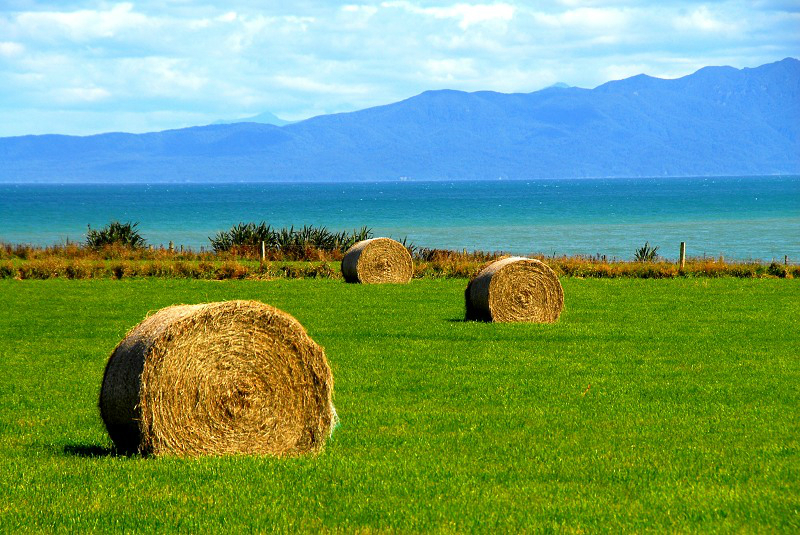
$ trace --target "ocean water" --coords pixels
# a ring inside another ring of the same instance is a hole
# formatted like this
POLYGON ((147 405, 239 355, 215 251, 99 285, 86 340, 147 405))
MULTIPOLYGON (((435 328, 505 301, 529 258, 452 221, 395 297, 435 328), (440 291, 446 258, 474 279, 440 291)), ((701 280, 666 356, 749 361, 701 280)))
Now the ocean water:
POLYGON ((687 242, 687 255, 766 260, 789 258, 800 262, 800 176, 788 177, 754 177, 544 180, 460 182, 330 183, 283 183, 130 185, 0 185, 0 241, 44 245, 84 240, 88 224, 97 229, 112 220, 139 222, 140 233, 155 246, 171 241, 197 249, 209 245, 208 237, 239 222, 264 221, 277 227, 310 224, 337 230, 371 227, 376 235, 407 239, 418 246, 455 249, 502 251, 518 254, 600 254, 628 260, 645 241, 659 247, 659 253, 668 258, 676 258, 681 240, 687 242))

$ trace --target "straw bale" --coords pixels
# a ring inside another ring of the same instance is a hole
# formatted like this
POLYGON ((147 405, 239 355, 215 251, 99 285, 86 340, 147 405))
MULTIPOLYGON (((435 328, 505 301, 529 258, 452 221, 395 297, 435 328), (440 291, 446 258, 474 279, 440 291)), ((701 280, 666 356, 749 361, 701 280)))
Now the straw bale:
POLYGON ((407 283, 411 280, 413 272, 413 265, 411 257, 407 249, 400 242, 387 238, 374 238, 361 241, 352 246, 346 253, 341 264, 342 274, 347 282, 357 282, 370 284, 381 283, 407 283))
POLYGON ((552 323, 558 320, 563 308, 563 290, 556 274, 550 267, 538 260, 519 257, 509 257, 493 262, 483 269, 470 282, 465 290, 466 312, 466 320, 472 320, 502 322, 525 322, 552 323))
POLYGON ((99 401, 101 415, 110 436, 119 450, 126 453, 189 456, 243 453, 252 454, 291 455, 320 452, 330 434, 336 418, 332 402, 333 379, 323 349, 310 338, 300 323, 287 313, 257 301, 229 301, 194 305, 178 305, 165 308, 148 317, 131 330, 111 354, 105 370, 99 401))

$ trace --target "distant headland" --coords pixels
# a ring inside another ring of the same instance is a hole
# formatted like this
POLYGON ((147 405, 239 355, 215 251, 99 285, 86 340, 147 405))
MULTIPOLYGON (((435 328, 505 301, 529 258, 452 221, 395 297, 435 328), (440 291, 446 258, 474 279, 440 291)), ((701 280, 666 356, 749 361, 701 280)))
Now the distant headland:
POLYGON ((0 183, 118 183, 324 181, 466 180, 551 178, 800 174, 800 60, 788 58, 755 68, 707 67, 679 79, 662 79, 640 75, 587 89, 558 85, 528 94, 507 94, 484 91, 469 93, 450 90, 428 91, 399 102, 348 113, 325 115, 279 126, 255 122, 210 125, 142 134, 111 133, 88 136, 39 135, 0 138, 0 183))

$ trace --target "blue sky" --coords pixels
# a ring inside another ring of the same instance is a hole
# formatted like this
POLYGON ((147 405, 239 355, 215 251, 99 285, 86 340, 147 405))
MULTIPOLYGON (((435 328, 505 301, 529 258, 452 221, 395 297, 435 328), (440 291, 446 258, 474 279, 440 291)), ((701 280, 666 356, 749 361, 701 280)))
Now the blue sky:
POLYGON ((566 0, 547 2, 504 0, 493 2, 398 0, 359 3, 303 0, 293 2, 154 0, 124 2, 0 0, 0 136, 49 133, 86 134, 110 131, 144 132, 211 123, 216 120, 240 118, 268 111, 290 120, 384 104, 407 98, 428 89, 491 90, 506 92, 531 92, 559 81, 585 88, 641 73, 667 78, 685 76, 706 65, 753 67, 800 54, 800 1, 618 1, 566 0))

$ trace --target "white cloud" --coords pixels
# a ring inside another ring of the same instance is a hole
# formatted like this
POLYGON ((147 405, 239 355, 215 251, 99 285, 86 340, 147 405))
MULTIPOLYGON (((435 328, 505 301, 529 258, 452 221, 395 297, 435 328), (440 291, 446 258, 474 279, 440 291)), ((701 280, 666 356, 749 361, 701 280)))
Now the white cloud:
POLYGON ((84 42, 99 38, 112 38, 125 30, 133 30, 154 24, 154 20, 133 11, 133 4, 123 3, 104 11, 94 10, 81 10, 69 12, 41 11, 24 12, 16 16, 15 23, 19 32, 38 39, 51 40, 61 37, 84 42))
POLYGON ((21 44, 16 42, 4 41, 0 41, 0 56, 10 57, 14 56, 18 56, 25 51, 25 47, 21 44))
POLYGON ((721 20, 711 12, 707 6, 701 6, 691 11, 689 14, 678 16, 675 20, 675 27, 682 30, 699 30, 705 32, 728 32, 737 30, 738 24, 731 22, 721 20))
POLYGON ((116 73, 132 82, 129 91, 140 96, 182 98, 193 98, 193 94, 198 92, 210 84, 210 78, 188 62, 172 58, 158 57, 119 59, 114 64, 114 69, 116 73))
POLYGON ((285 37, 308 32, 310 26, 316 22, 316 17, 286 16, 278 17, 259 15, 237 15, 236 24, 231 28, 225 28, 224 36, 232 52, 240 53, 253 46, 255 42, 263 41, 267 42, 279 36, 285 37))
POLYGON ((605 31, 618 31, 630 24, 632 17, 628 11, 616 8, 593 8, 583 7, 553 14, 540 12, 534 14, 534 18, 539 22, 548 26, 561 27, 593 28, 605 31))
POLYGON ((75 88, 66 88, 55 91, 54 97, 60 102, 71 103, 77 103, 96 102, 111 97, 111 93, 107 90, 103 88, 93 87, 77 87, 75 88))
POLYGON ((326 83, 309 77, 301 76, 294 76, 278 75, 273 77, 273 81, 280 86, 290 89, 313 93, 333 94, 344 95, 361 95, 369 93, 372 89, 370 86, 363 84, 354 84, 354 85, 335 83, 326 83))
POLYGON ((586 88, 638 73, 674 77, 688 74, 704 65, 753 66, 800 54, 800 6, 787 0, 752 2, 725 0, 703 3, 681 0, 654 3, 641 0, 561 0, 557 2, 524 2, 517 0, 374 0, 274 2, 235 0, 223 4, 204 0, 140 0, 125 2, 110 0, 18 0, 11 7, 0 0, 0 135, 18 134, 36 128, 19 110, 41 110, 30 117, 58 114, 72 122, 46 121, 69 133, 126 129, 120 121, 129 121, 132 129, 186 126, 191 121, 253 115, 267 110, 292 120, 319 113, 345 111, 397 101, 428 89, 495 90, 507 92, 529 92, 560 81, 586 88))
POLYGON ((427 77, 436 82, 449 81, 453 81, 477 77, 478 73, 475 67, 475 61, 471 58, 449 58, 447 59, 429 59, 424 62, 424 70, 427 77))
POLYGON ((416 14, 441 19, 457 19, 459 26, 463 31, 476 24, 491 21, 509 21, 513 19, 515 9, 513 5, 504 3, 490 4, 457 4, 445 7, 433 7, 423 8, 406 1, 388 1, 381 4, 382 8, 398 8, 416 14))
MULTIPOLYGON (((627 0, 557 0, 558 4, 572 8, 588 7, 597 6, 608 7, 611 5, 615 5, 634 6, 649 3, 645 0, 639 1, 639 2, 627 0)), ((662 2, 662 4, 666 4, 669 2, 662 2)))
POLYGON ((378 12, 378 8, 374 6, 368 5, 357 5, 349 4, 341 7, 341 11, 348 13, 361 14, 361 15, 372 16, 378 12))
POLYGON ((357 5, 349 4, 341 7, 338 18, 342 27, 351 32, 369 32, 369 25, 372 21, 373 17, 377 14, 379 10, 376 6, 366 5, 357 5))

